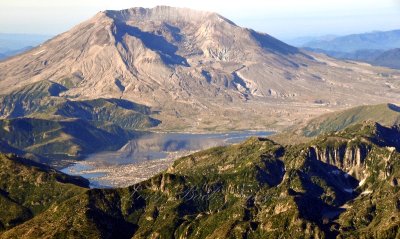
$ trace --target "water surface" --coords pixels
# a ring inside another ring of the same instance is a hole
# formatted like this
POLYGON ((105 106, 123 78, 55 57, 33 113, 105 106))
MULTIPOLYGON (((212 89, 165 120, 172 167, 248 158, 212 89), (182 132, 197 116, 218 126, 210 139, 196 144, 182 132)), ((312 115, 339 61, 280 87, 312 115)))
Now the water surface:
POLYGON ((242 131, 238 132, 201 134, 177 133, 149 133, 130 141, 118 151, 106 151, 90 155, 83 161, 78 162, 62 170, 64 172, 69 174, 82 176, 90 180, 92 187, 114 187, 127 186, 144 180, 164 170, 172 164, 174 159, 188 154, 197 151, 212 147, 238 143, 252 136, 259 137, 264 137, 272 134, 272 132, 262 131, 242 131))

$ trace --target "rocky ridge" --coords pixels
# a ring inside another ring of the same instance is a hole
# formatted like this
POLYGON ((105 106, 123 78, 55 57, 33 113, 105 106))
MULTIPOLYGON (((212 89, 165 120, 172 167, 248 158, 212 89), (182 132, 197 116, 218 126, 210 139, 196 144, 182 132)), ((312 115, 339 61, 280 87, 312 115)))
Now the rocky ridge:
POLYGON ((153 116, 164 122, 158 126, 163 130, 209 130, 281 128, 295 123, 297 119, 306 119, 327 111, 363 104, 367 98, 369 104, 396 101, 398 93, 398 71, 350 62, 339 61, 292 47, 266 34, 243 28, 217 14, 163 6, 150 9, 136 8, 119 11, 105 11, 24 54, 12 58, 0 63, 0 94, 7 96, 25 87, 49 80, 66 88, 56 97, 71 100, 93 100, 99 98, 119 98, 152 108, 160 114, 153 116), (216 119, 210 123, 209 118, 216 119))
POLYGON ((399 131, 397 127, 389 128, 373 122, 364 122, 347 128, 340 132, 323 135, 308 143, 288 146, 282 146, 265 138, 253 138, 239 145, 213 148, 178 159, 170 169, 144 182, 120 189, 93 189, 58 204, 54 204, 41 214, 15 227, 0 234, 0 238, 25 237, 29 238, 67 236, 82 237, 117 238, 170 238, 174 237, 189 238, 205 238, 210 237, 229 238, 275 238, 279 236, 295 238, 396 238, 399 234, 399 182, 400 176, 399 131))

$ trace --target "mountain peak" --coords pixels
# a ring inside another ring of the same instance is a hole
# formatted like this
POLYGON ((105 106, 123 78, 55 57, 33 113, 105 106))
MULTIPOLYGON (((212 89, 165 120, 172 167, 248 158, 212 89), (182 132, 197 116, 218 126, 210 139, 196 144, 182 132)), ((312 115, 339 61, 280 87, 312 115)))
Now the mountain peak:
MULTIPOLYGON (((160 119, 166 127, 211 127, 204 119, 220 115, 216 128, 221 126, 220 122, 244 125, 242 119, 233 123, 231 115, 237 117, 237 109, 245 110, 243 117, 261 127, 282 120, 282 113, 289 119, 300 119, 302 114, 313 115, 316 101, 319 108, 361 104, 368 98, 370 103, 390 102, 398 93, 394 76, 381 81, 376 80, 377 73, 376 69, 309 55, 270 36, 250 29, 240 27, 216 13, 164 6, 152 8, 134 8, 117 11, 109 10, 103 12, 32 50, 8 60, 0 62, 0 95, 18 91, 24 87, 46 80, 60 84, 67 88, 58 97, 80 100, 103 98, 120 98, 159 109, 162 113, 160 119), (285 109, 279 106, 267 113, 263 112, 265 106, 271 107, 273 101, 285 105, 285 109), (298 109, 298 102, 303 102, 305 111, 298 109), (259 111, 263 115, 267 122, 261 123, 259 111), (363 89, 367 89, 354 94, 354 89, 363 89), (221 114, 221 108, 228 113, 221 114), (392 92, 387 91, 389 84, 392 92)), ((380 75, 390 74, 379 69, 380 75)))
POLYGON ((230 21, 216 13, 212 12, 196 10, 191 9, 187 8, 182 8, 166 6, 157 6, 153 8, 148 8, 136 7, 122 10, 118 11, 113 10, 109 10, 103 11, 107 16, 117 21, 122 21, 126 22, 133 21, 159 21, 182 22, 192 22, 194 23, 207 20, 214 19, 221 21, 225 21, 230 23, 234 25, 234 23, 230 21))

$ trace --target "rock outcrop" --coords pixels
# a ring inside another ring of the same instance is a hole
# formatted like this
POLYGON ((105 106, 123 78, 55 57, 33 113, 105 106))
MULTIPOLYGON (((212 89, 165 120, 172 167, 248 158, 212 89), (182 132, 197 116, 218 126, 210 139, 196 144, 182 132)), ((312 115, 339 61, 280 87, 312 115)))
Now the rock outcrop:
POLYGON ((334 166, 347 173, 355 176, 358 180, 362 180, 365 176, 364 173, 366 169, 367 165, 365 161, 369 155, 371 148, 371 146, 367 144, 351 145, 351 142, 346 142, 341 145, 336 146, 327 146, 324 148, 320 148, 316 146, 310 146, 308 156, 310 160, 318 160, 330 165, 334 166))
MULTIPOLYGON (((170 169, 145 181, 126 188, 114 189, 87 189, 61 183, 61 187, 75 188, 70 197, 52 204, 46 204, 36 216, 26 211, 13 209, 20 220, 2 228, 6 212, 0 210, 0 238, 86 237, 93 238, 210 238, 364 238, 396 238, 399 234, 399 201, 400 155, 392 141, 387 141, 387 136, 400 136, 398 129, 372 124, 363 124, 350 127, 343 131, 319 136, 313 143, 290 146, 282 146, 267 139, 252 138, 240 144, 213 148, 178 159, 170 169), (348 173, 349 168, 362 168, 366 173, 361 181, 356 174, 348 173), (381 142, 387 142, 385 147, 381 142)), ((10 166, 4 171, 0 171, 0 177, 8 182, 13 178, 13 186, 0 186, 14 200, 16 188, 20 194, 27 195, 34 192, 17 185, 40 185, 38 193, 40 188, 52 188, 54 181, 43 172, 40 177, 26 173, 32 171, 28 166, 20 167, 19 175, 23 175, 23 182, 9 175, 10 166)), ((3 200, 5 193, 0 195, 0 207, 12 205, 11 201, 3 200)), ((29 205, 31 197, 18 198, 21 205, 29 205)), ((51 193, 59 193, 56 187, 51 193)), ((49 171, 50 175, 60 175, 49 171)))
MULTIPOLYGON (((162 122, 161 127, 168 129, 187 128, 193 129, 224 128, 259 128, 267 126, 282 127, 292 123, 296 119, 303 119, 324 112, 331 107, 341 108, 366 103, 387 102, 397 98, 399 92, 398 73, 390 70, 335 60, 303 51, 288 45, 266 34, 240 27, 218 14, 161 6, 150 9, 135 8, 120 11, 103 11, 68 31, 21 55, 0 62, 0 95, 8 96, 38 82, 52 82, 64 88, 53 97, 77 100, 91 100, 99 98, 119 98, 148 106, 162 112, 157 116, 162 122), (213 118, 215 122, 208 122, 207 118, 213 118), (328 102, 323 104, 314 102, 328 102), (245 111, 239 114, 238 110, 245 111)), ((8 111, 1 117, 9 117, 8 111)))

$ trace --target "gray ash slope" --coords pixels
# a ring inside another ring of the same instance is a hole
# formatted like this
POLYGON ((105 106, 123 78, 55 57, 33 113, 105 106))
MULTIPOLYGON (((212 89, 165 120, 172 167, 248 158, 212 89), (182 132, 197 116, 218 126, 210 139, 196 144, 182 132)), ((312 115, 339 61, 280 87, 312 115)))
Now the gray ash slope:
POLYGON ((62 85, 67 89, 55 97, 72 100, 91 100, 99 98, 119 98, 145 105, 160 113, 154 116, 163 122, 159 129, 176 130, 209 130, 281 128, 330 110, 368 103, 396 101, 399 92, 398 83, 399 72, 356 63, 343 62, 312 53, 305 52, 282 42, 266 34, 240 27, 218 14, 163 6, 150 9, 136 8, 119 11, 105 11, 26 53, 0 63, 0 94, 8 95, 22 88, 49 81, 62 85))

